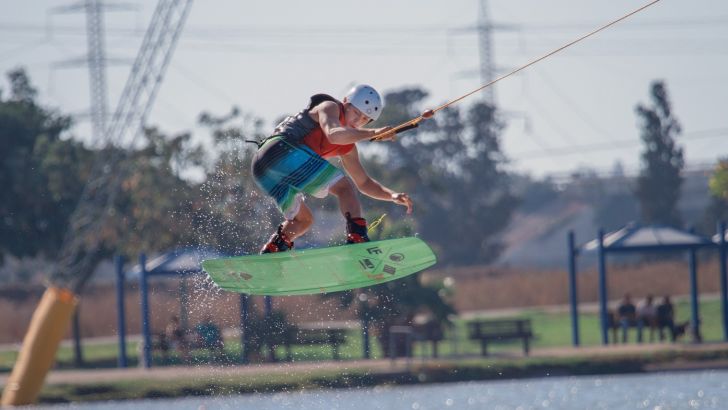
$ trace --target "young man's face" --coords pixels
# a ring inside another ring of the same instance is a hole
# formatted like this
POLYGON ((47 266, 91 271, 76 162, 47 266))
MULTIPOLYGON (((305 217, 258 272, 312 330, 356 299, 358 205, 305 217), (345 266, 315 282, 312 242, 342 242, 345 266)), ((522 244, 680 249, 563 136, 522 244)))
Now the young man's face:
POLYGON ((347 103, 345 105, 345 117, 347 124, 351 127, 356 128, 360 128, 369 123, 372 120, 351 104, 347 103))

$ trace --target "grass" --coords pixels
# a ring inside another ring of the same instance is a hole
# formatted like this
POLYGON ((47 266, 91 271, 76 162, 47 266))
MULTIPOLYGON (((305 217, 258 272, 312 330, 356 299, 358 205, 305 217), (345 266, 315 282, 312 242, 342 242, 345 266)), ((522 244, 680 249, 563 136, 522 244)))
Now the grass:
MULTIPOLYGON (((456 320, 455 329, 462 338, 456 347, 449 341, 441 342, 439 352, 444 361, 430 362, 413 361, 408 369, 377 371, 366 367, 366 363, 356 368, 329 370, 321 369, 281 373, 266 373, 264 369, 252 375, 201 376, 193 372, 183 378, 161 380, 153 379, 101 381, 84 384, 61 384, 44 386, 40 396, 40 402, 68 402, 236 394, 256 392, 293 391, 323 388, 404 384, 423 382, 443 382, 549 376, 554 375, 611 374, 645 371, 647 364, 694 361, 727 360, 728 353, 718 347, 705 351, 652 351, 636 353, 620 353, 616 351, 604 357, 587 357, 580 355, 561 357, 530 357, 494 355, 484 358, 479 356, 480 351, 478 342, 463 340, 466 324, 464 320, 456 320)), ((571 324, 568 312, 552 313, 532 309, 522 311, 513 317, 530 319, 537 337, 533 344, 536 348, 571 346, 571 324)), ((721 341, 723 334, 719 300, 705 300, 700 306, 703 323, 702 332, 706 341, 721 341)), ((117 344, 86 345, 83 353, 89 367, 114 367, 116 362, 117 344)), ((292 353, 295 361, 331 360, 333 350, 327 346, 295 346, 292 353)), ((580 317, 582 345, 600 345, 597 314, 583 313, 580 317)), ((362 358, 362 341, 360 332, 351 329, 345 345, 339 347, 342 360, 362 358)), ((227 340, 223 362, 237 362, 239 358, 239 340, 227 340)), ((65 346, 58 351, 58 366, 64 368, 73 367, 73 350, 65 346)), ((0 351, 0 367, 9 369, 18 353, 12 351, 0 351)), ((687 320, 690 312, 688 302, 676 303, 677 322, 687 320)), ((488 349, 493 352, 519 351, 521 347, 519 342, 496 345, 488 349)), ((196 351, 193 355, 193 363, 215 362, 206 351, 196 351)), ((138 343, 132 341, 128 346, 130 366, 138 364, 137 353, 138 343)), ((382 352, 373 337, 371 343, 374 358, 382 357, 382 352)), ((415 356, 429 354, 429 346, 417 345, 415 356)), ((181 363, 180 358, 172 354, 167 360, 167 364, 181 363)), ((155 355, 156 365, 164 364, 161 355, 155 355)), ((279 349, 277 358, 282 359, 286 356, 284 349, 279 349)))
MULTIPOLYGON (((101 344, 85 344, 83 347, 83 356, 89 367, 113 367, 117 365, 118 349, 117 343, 103 343, 101 344)), ((75 367, 73 349, 71 346, 60 346, 56 355, 56 368, 71 368, 75 367)), ((18 355, 18 350, 0 350, 0 372, 6 372, 10 371, 18 355)), ((127 352, 129 353, 130 365, 136 365, 138 360, 135 353, 138 343, 134 342, 127 342, 127 352)))
POLYGON ((307 390, 327 388, 355 387, 432 382, 448 382, 570 375, 637 373, 646 371, 646 365, 673 362, 677 359, 694 361, 723 360, 728 359, 728 352, 717 349, 710 351, 681 352, 670 351, 639 353, 615 353, 605 357, 570 357, 548 358, 544 357, 512 358, 483 358, 477 357, 420 363, 416 361, 406 368, 375 370, 362 366, 346 369, 312 369, 297 372, 269 373, 263 368, 254 374, 226 375, 201 375, 193 372, 181 378, 165 379, 141 379, 122 381, 93 382, 81 385, 46 385, 40 395, 40 402, 56 402, 178 397, 307 390))
MULTIPOLYGON (((39 402, 72 402, 102 400, 112 400, 193 396, 198 396, 298 390, 323 384, 340 376, 340 372, 332 371, 314 371, 303 374, 298 373, 276 374, 265 374, 225 377, 200 377, 192 376, 188 378, 165 380, 149 380, 143 379, 94 383, 89 385, 49 385, 43 388, 39 398, 39 402)), ((363 372, 355 376, 364 376, 363 372)))
MULTIPOLYGON (((534 309, 526 309, 510 318, 517 318, 530 319, 533 332, 536 336, 532 343, 532 347, 537 348, 564 347, 572 345, 572 326, 569 312, 550 313, 534 309)), ((699 307, 702 324, 701 331, 704 341, 723 341, 723 335, 721 311, 721 301, 717 300, 701 300, 699 307)), ((595 346, 601 344, 599 317, 597 313, 579 313, 580 342, 581 346, 595 346)), ((461 342, 456 348, 449 342, 441 343, 440 352, 443 356, 451 355, 455 353, 469 355, 479 354, 480 346, 477 341, 463 340, 467 334, 466 321, 459 320, 455 322, 455 330, 460 337, 461 342)), ((690 306, 688 301, 675 302, 676 316, 676 324, 690 319, 690 306)), ((489 347, 489 352, 521 350, 521 341, 499 343, 489 347)), ((634 343, 636 336, 636 329, 629 329, 629 342, 634 343)), ((424 346, 417 346, 415 354, 426 354, 429 350, 424 346)), ((644 340, 647 341, 648 332, 646 329, 643 334, 644 340)), ((690 340, 689 334, 683 340, 690 340)))
MULTIPOLYGON (((531 346, 538 348, 570 346, 572 341, 570 316, 568 312, 551 313, 527 308, 514 317, 530 319, 536 336, 531 346)), ((466 325, 464 320, 455 320, 454 329, 446 331, 448 339, 439 345, 439 355, 445 357, 459 355, 477 355, 481 352, 478 342, 466 340, 466 325), (450 339, 454 330, 459 335, 457 346, 450 339)), ((723 335, 720 300, 703 300, 700 305, 700 315, 702 319, 702 333, 705 341, 721 341, 723 335)), ((118 348, 116 343, 106 344, 85 344, 83 352, 86 367, 115 367, 117 362, 118 348)), ((601 344, 598 315, 594 313, 580 313, 580 341, 583 346, 597 345, 601 344)), ((239 339, 226 341, 225 353, 222 358, 216 359, 203 349, 192 352, 192 363, 224 362, 239 362, 240 346, 239 339)), ((292 356, 295 361, 315 361, 332 359, 332 347, 324 345, 313 346, 293 346, 292 356)), ((362 334, 357 330, 351 330, 347 335, 347 343, 339 347, 339 353, 342 360, 359 359, 363 357, 362 334)), ((74 368, 72 347, 68 346, 61 346, 57 355, 57 368, 74 368)), ((10 370, 17 357, 17 351, 13 350, 0 351, 0 371, 6 372, 10 370)), ((490 352, 517 351, 521 349, 521 343, 516 341, 489 346, 490 352)), ((689 319, 690 310, 689 302, 676 302, 677 322, 681 322, 689 319)), ((138 343, 130 341, 127 345, 128 364, 135 367, 138 363, 138 343)), ((172 352, 165 360, 159 353, 154 356, 155 365, 180 364, 183 360, 172 352)), ((418 343, 413 353, 418 356, 431 354, 429 344, 418 343)), ((383 357, 381 349, 375 338, 371 337, 370 343, 373 358, 383 357)), ((285 360, 285 349, 280 347, 277 351, 277 359, 285 360)), ((630 336, 633 343, 635 335, 632 328, 630 336)))

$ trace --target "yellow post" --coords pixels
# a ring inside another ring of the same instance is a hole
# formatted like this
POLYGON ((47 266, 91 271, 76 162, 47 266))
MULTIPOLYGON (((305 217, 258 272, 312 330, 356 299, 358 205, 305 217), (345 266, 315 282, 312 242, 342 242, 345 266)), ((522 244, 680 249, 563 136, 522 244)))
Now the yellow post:
POLYGON ((47 373, 53 365, 58 347, 70 322, 78 300, 70 290, 50 287, 46 290, 32 317, 29 328, 26 334, 18 357, 11 374, 3 391, 1 405, 20 405, 31 404, 35 402, 40 391, 47 373))

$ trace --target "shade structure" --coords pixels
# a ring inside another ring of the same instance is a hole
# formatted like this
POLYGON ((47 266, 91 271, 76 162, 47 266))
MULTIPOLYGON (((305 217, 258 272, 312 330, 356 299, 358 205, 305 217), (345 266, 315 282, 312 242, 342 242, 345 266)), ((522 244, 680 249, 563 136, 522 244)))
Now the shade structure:
POLYGON ((601 229, 596 238, 581 246, 576 246, 572 231, 568 237, 568 257, 570 296, 572 319, 573 345, 579 346, 578 325, 578 297, 576 293, 576 261, 579 254, 585 252, 597 252, 599 273, 599 297, 601 332, 602 344, 608 344, 607 322, 607 254, 635 252, 687 252, 689 256, 691 307, 691 327, 694 340, 701 341, 700 329, 697 281, 697 262, 696 251, 704 249, 718 250, 720 257, 720 271, 722 314, 724 333, 724 339, 728 341, 728 282, 726 270, 726 239, 728 239, 725 223, 718 223, 718 234, 709 239, 693 232, 663 225, 643 225, 632 223, 612 232, 606 233, 601 229))

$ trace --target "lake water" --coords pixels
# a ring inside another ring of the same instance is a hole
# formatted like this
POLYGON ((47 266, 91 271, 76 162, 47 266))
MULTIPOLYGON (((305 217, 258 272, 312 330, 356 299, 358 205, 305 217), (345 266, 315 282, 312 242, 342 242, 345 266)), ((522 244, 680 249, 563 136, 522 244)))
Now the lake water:
POLYGON ((604 376, 560 377, 501 381, 469 382, 351 389, 323 390, 283 393, 130 401, 29 407, 33 409, 101 409, 108 410, 131 409, 152 410, 163 409, 186 410, 242 409, 261 410, 294 409, 317 410, 340 409, 344 410, 403 409, 419 410, 440 409, 580 409, 728 409, 728 370, 604 376))

